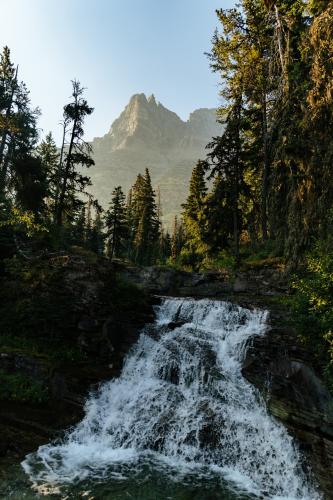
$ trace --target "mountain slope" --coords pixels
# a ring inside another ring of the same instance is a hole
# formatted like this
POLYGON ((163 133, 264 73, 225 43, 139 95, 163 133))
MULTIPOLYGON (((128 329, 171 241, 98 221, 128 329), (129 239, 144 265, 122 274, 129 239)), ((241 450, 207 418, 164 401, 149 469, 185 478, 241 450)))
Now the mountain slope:
POLYGON ((93 183, 92 192, 104 206, 108 204, 112 190, 117 185, 121 185, 126 193, 133 184, 138 173, 143 171, 147 166, 150 170, 153 183, 155 188, 160 187, 163 214, 166 222, 170 223, 175 214, 180 213, 180 206, 185 200, 188 189, 188 183, 195 161, 206 156, 205 147, 212 137, 221 133, 221 125, 217 125, 215 110, 211 109, 198 109, 191 114, 187 122, 182 121, 177 114, 169 110, 155 100, 153 95, 148 98, 143 94, 136 94, 131 98, 129 103, 119 117, 114 121, 109 132, 103 137, 94 139, 92 143, 96 166, 89 171, 93 183))

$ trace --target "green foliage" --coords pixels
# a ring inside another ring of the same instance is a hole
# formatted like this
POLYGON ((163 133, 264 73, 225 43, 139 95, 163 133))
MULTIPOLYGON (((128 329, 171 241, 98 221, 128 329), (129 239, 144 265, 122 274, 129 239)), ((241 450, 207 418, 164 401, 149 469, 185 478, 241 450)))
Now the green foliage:
POLYGON ((333 203, 333 188, 331 170, 333 155, 332 127, 333 123, 332 59, 333 11, 332 2, 317 1, 307 2, 300 0, 265 2, 261 0, 243 0, 234 9, 216 11, 221 26, 215 33, 210 57, 212 69, 221 76, 221 94, 225 100, 219 111, 219 119, 225 126, 222 136, 213 138, 207 160, 198 164, 193 171, 188 197, 183 214, 187 240, 183 254, 186 262, 198 267, 201 253, 200 247, 205 245, 210 260, 223 249, 231 249, 237 262, 248 257, 246 247, 250 246, 253 260, 261 260, 280 256, 286 259, 289 270, 300 265, 314 238, 325 238, 329 229, 329 213, 333 203), (205 175, 208 171, 214 182, 209 193, 205 187, 205 175))
POLYGON ((109 258, 125 256, 128 247, 129 225, 127 218, 127 213, 125 200, 125 196, 122 190, 121 186, 117 186, 113 191, 109 209, 106 214, 105 221, 106 231, 106 235, 108 238, 108 254, 109 258))
POLYGON ((156 203, 156 194, 152 187, 149 170, 147 168, 144 175, 139 174, 129 194, 127 205, 127 225, 129 233, 128 248, 128 257, 135 262, 142 265, 150 265, 158 258, 159 254, 160 229, 159 210, 156 203))
POLYGON ((252 264, 256 262, 265 261, 270 262, 268 261, 274 262, 274 259, 283 260, 283 257, 281 255, 280 249, 275 240, 270 239, 259 243, 255 246, 249 245, 243 245, 242 251, 243 253, 243 262, 247 264, 252 264))
POLYGON ((51 267, 48 261, 40 260, 33 262, 18 257, 14 257, 6 262, 6 287, 0 287, 0 331, 8 334, 37 337, 42 337, 50 339, 57 339, 62 336, 70 335, 73 328, 73 310, 72 306, 73 296, 63 287, 63 270, 58 267, 51 267))
POLYGON ((23 211, 16 207, 14 207, 5 214, 3 220, 0 220, 0 228, 7 228, 12 227, 15 232, 19 232, 29 237, 33 237, 40 233, 48 231, 44 226, 36 222, 34 212, 27 211, 23 211))
POLYGON ((47 388, 43 384, 28 377, 24 374, 17 373, 13 374, 0 370, 0 400, 5 401, 30 402, 28 403, 39 404, 47 402, 49 397, 47 388))
POLYGON ((89 106, 86 100, 83 96, 85 90, 81 85, 79 81, 75 80, 72 83, 72 101, 64 106, 63 117, 63 141, 60 156, 59 164, 56 175, 55 208, 55 221, 58 226, 62 226, 65 220, 71 220, 71 218, 81 206, 82 202, 78 197, 78 193, 85 193, 86 187, 91 184, 89 177, 82 175, 80 171, 83 167, 88 168, 95 164, 91 156, 92 150, 91 146, 83 140, 84 132, 83 126, 86 117, 92 114, 93 108, 89 106))
POLYGON ((300 338, 306 347, 311 350, 314 356, 315 362, 320 365, 333 391, 333 252, 331 246, 326 242, 318 241, 311 252, 307 257, 306 262, 306 267, 304 275, 295 277, 292 285, 295 291, 292 303, 300 338))
POLYGON ((237 267, 237 263, 235 257, 228 250, 222 250, 216 254, 213 258, 206 257, 203 261, 200 269, 201 271, 210 270, 215 270, 224 272, 228 273, 232 273, 237 267))
POLYGON ((81 362, 85 360, 86 356, 75 344, 67 343, 63 345, 56 339, 31 337, 31 335, 25 336, 22 331, 22 330, 15 335, 11 334, 0 334, 0 348, 2 353, 13 353, 25 356, 31 356, 48 364, 52 365, 59 362, 71 363, 72 362, 81 362))

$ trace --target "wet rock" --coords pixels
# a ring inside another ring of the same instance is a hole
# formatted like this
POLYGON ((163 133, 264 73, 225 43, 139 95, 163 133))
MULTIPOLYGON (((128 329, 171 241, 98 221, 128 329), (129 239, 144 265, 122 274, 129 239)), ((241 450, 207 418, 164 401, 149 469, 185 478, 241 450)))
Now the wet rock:
POLYGON ((0 441, 0 457, 4 457, 6 456, 8 451, 9 451, 9 441, 6 436, 1 436, 0 441))
POLYGON ((49 378, 50 373, 50 369, 49 365, 42 360, 35 357, 14 352, 8 353, 0 353, 0 368, 10 373, 22 373, 35 380, 43 382, 44 380, 49 378))
POLYGON ((234 283, 233 287, 233 291, 236 293, 242 293, 246 292, 248 288, 248 284, 247 281, 238 277, 237 277, 234 283))
POLYGON ((95 331, 98 327, 98 321, 89 316, 83 316, 80 320, 78 324, 78 330, 90 332, 95 331))
POLYGON ((177 321, 173 321, 169 323, 168 322, 167 328, 171 330, 173 330, 182 326, 187 322, 179 320, 177 321))
POLYGON ((158 374, 159 378, 172 384, 177 385, 179 384, 180 374, 180 369, 178 365, 175 362, 168 366, 164 366, 159 369, 158 374))
POLYGON ((271 317, 272 328, 265 336, 253 338, 252 342, 243 365, 243 375, 253 384, 257 387, 265 398, 269 409, 274 416, 283 422, 288 429, 297 439, 302 449, 308 457, 315 475, 328 499, 333 499, 332 482, 333 460, 333 399, 313 366, 309 354, 298 343, 296 335, 292 328, 284 327, 280 314, 276 314, 272 308, 271 317))

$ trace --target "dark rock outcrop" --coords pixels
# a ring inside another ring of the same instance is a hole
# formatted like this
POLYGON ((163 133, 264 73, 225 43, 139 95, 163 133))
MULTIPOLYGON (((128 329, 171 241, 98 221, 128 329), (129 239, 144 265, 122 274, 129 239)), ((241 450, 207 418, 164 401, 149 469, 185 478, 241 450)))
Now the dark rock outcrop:
MULTIPOLYGON (((103 382, 119 375, 125 355, 138 338, 141 328, 154 318, 152 304, 153 300, 142 291, 126 283, 117 284, 114 267, 106 260, 90 261, 88 256, 82 255, 76 254, 51 259, 48 264, 42 263, 60 275, 57 293, 61 284, 60 296, 69 298, 65 305, 67 311, 66 322, 45 314, 44 330, 31 331, 31 349, 28 342, 21 346, 17 337, 17 347, 0 346, 0 369, 8 375, 22 375, 28 380, 41 384, 48 394, 48 401, 41 404, 24 401, 0 401, 0 455, 21 457, 39 444, 55 435, 57 431, 72 425, 82 417, 84 402, 90 390, 103 382), (34 341, 50 339, 58 352, 55 357, 52 352, 35 352, 34 341), (71 358, 72 349, 77 357, 71 358), (14 446, 7 446, 8 441, 14 446)), ((41 293, 52 299, 54 289, 52 283, 44 281, 41 293)))
POLYGON ((201 273, 197 273, 187 272, 169 268, 154 266, 144 268, 140 268, 135 266, 126 266, 121 262, 115 262, 113 266, 129 280, 138 286, 150 293, 160 295, 188 296, 200 298, 219 298, 242 299, 242 294, 246 298, 250 298, 280 296, 286 293, 288 287, 285 278, 279 270, 268 266, 260 269, 255 269, 237 273, 235 276, 225 271, 209 271, 201 273))
POLYGON ((313 367, 308 353, 299 345, 294 331, 287 327, 276 327, 273 312, 272 327, 264 336, 254 338, 248 351, 243 370, 243 374, 251 383, 257 387, 264 396, 270 411, 274 416, 283 422, 291 434, 295 436, 311 462, 315 477, 328 498, 333 498, 333 399, 313 367))

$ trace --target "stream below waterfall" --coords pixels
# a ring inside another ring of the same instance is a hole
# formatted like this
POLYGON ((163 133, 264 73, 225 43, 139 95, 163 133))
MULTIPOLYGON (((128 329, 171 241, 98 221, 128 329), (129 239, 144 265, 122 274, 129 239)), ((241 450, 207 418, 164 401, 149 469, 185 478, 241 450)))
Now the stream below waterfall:
POLYGON ((103 384, 86 402, 84 419, 59 440, 40 447, 22 462, 22 469, 14 468, 5 481, 0 482, 0 498, 63 498, 159 500, 232 500, 241 499, 318 500, 322 498, 313 484, 312 476, 296 444, 284 427, 271 416, 257 390, 242 377, 241 366, 251 337, 265 334, 267 330, 267 312, 252 311, 222 301, 167 298, 156 309, 156 321, 144 328, 138 341, 127 356, 119 378, 103 384))

